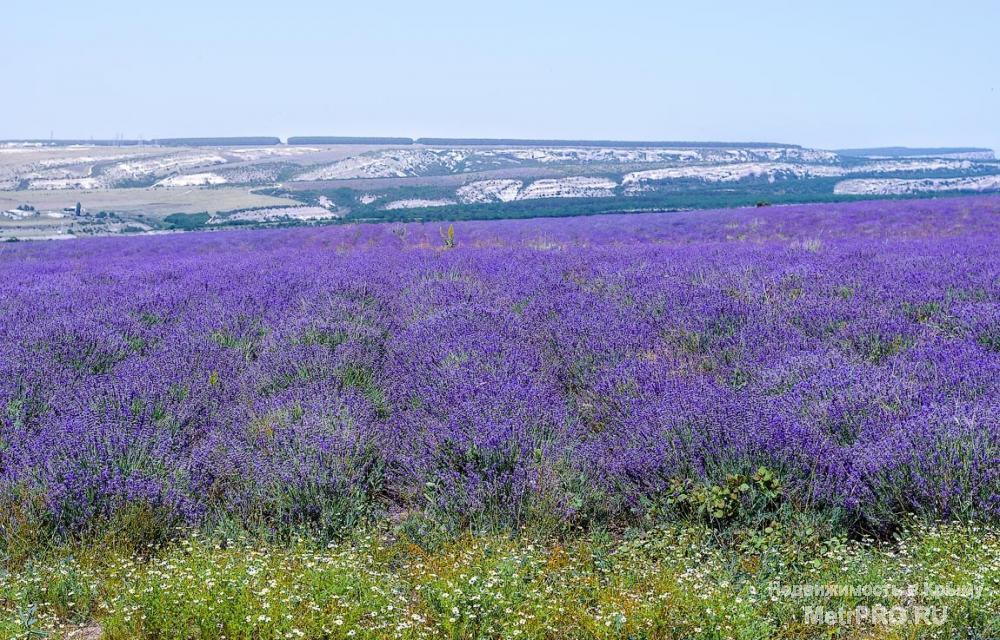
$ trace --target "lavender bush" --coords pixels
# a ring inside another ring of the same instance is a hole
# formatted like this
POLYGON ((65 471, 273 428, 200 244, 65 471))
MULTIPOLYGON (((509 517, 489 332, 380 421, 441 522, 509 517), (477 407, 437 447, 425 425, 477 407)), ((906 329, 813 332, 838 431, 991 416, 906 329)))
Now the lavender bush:
POLYGON ((796 509, 838 510, 857 523, 885 527, 907 514, 993 519, 1000 508, 1000 199, 984 197, 548 220, 458 223, 442 242, 440 225, 362 226, 192 234, 6 246, 0 256, 0 484, 5 533, 28 524, 66 535, 92 530, 138 510, 162 525, 226 523, 282 531, 305 526, 328 535, 376 514, 428 516, 451 527, 504 528, 540 521, 559 524, 628 522, 661 505, 679 481, 707 485, 766 466, 780 477, 781 499, 796 509))

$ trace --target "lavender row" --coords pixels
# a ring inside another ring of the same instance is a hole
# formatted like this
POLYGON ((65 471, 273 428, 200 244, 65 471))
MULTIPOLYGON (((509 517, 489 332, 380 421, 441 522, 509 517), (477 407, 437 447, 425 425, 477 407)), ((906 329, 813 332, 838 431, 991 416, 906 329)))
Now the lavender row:
POLYGON ((456 224, 454 248, 445 249, 439 225, 377 225, 104 239, 7 247, 0 254, 0 486, 8 515, 30 512, 56 530, 73 532, 139 509, 168 524, 230 523, 275 528, 305 524, 333 530, 373 515, 431 514, 456 526, 514 526, 542 518, 565 524, 631 521, 663 501, 677 481, 715 482, 765 466, 780 475, 783 498, 797 508, 837 509, 864 523, 890 523, 908 514, 993 519, 1000 515, 1000 198, 959 198, 933 201, 879 202, 740 210, 456 224))

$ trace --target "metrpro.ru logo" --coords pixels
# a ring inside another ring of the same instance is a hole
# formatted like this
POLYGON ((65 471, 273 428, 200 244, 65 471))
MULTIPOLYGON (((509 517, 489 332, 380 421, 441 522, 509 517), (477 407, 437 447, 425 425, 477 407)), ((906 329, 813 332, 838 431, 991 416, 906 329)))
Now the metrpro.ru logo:
POLYGON ((802 620, 805 625, 838 627, 857 626, 893 627, 900 626, 932 627, 945 625, 949 618, 949 605, 956 600, 971 600, 990 596, 982 585, 924 583, 902 585, 890 584, 800 584, 792 585, 772 584, 767 589, 772 600, 790 599, 803 601, 802 620))

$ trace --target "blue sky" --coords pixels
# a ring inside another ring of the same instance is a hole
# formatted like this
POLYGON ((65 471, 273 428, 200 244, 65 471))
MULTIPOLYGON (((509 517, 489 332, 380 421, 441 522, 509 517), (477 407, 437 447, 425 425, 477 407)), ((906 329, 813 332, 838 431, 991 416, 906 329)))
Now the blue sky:
POLYGON ((784 1, 459 2, 191 1, 164 2, 4 0, 0 65, 5 95, 0 103, 0 137, 151 137, 217 135, 374 135, 736 140, 772 140, 824 147, 889 145, 980 145, 1000 149, 1000 1, 784 1))

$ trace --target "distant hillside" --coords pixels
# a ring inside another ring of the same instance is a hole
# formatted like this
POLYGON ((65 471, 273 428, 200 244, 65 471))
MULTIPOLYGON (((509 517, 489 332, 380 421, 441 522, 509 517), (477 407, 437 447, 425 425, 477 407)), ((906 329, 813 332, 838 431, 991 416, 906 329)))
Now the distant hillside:
POLYGON ((280 138, 268 136, 250 136, 248 137, 203 137, 181 138, 138 139, 18 139, 0 140, 0 144, 51 146, 57 147, 64 146, 151 146, 191 147, 214 146, 222 147, 239 146, 272 146, 281 144, 280 138))
POLYGON ((199 147, 200 146, 263 146, 280 145, 281 141, 278 137, 262 136, 250 136, 246 137, 216 137, 194 138, 166 138, 152 140, 153 144, 164 146, 199 147))
POLYGON ((916 148, 892 147, 831 151, 771 142, 642 141, 341 136, 295 136, 282 143, 278 137, 196 137, 129 140, 41 140, 0 143, 0 241, 254 225, 277 226, 321 223, 535 217, 772 204, 882 197, 929 197, 977 193, 1000 193, 1000 165, 991 150, 979 147, 916 148))
POLYGON ((341 144, 348 145, 410 145, 414 143, 413 138, 401 137, 370 137, 348 136, 294 136, 287 139, 287 145, 337 145, 341 144))
POLYGON ((5 140, 0 140, 0 145, 20 145, 43 146, 137 146, 149 144, 149 141, 132 139, 7 139, 5 140))
POLYGON ((534 147, 590 147, 613 148, 691 148, 695 149, 718 148, 775 148, 798 149, 802 146, 784 143, 762 142, 677 141, 631 141, 607 140, 533 139, 477 138, 447 138, 425 137, 416 139, 405 137, 308 136, 293 136, 286 141, 290 145, 382 144, 403 145, 418 144, 430 146, 511 146, 534 147))
POLYGON ((750 142, 644 141, 584 140, 534 139, 455 138, 417 138, 416 144, 439 146, 502 146, 591 147, 636 148, 755 148, 801 148, 801 145, 767 142, 750 142))
POLYGON ((974 156, 980 159, 992 159, 994 155, 993 149, 974 147, 948 147, 926 148, 896 147, 878 147, 872 148, 838 149, 835 153, 850 157, 882 157, 891 158, 914 157, 939 157, 965 155, 974 156))

